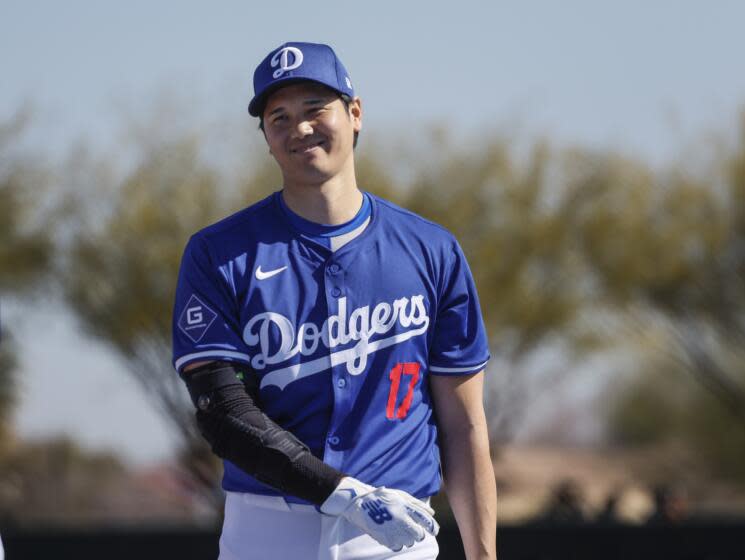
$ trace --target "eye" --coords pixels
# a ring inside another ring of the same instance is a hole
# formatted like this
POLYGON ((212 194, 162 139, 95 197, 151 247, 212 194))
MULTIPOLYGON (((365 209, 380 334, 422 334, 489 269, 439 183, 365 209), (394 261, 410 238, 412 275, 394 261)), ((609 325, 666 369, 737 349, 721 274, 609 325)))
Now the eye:
POLYGON ((287 120, 287 116, 283 114, 281 114, 274 116, 271 120, 272 124, 279 124, 287 120))

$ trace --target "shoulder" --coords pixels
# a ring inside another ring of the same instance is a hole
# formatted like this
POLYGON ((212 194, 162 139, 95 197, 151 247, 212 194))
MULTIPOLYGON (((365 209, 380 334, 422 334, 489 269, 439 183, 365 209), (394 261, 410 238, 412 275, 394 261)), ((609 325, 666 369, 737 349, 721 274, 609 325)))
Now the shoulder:
POLYGON ((257 247, 263 243, 269 245, 279 242, 286 242, 289 235, 276 202, 276 192, 267 197, 214 223, 195 232, 189 239, 185 249, 185 256, 204 265, 220 266, 235 259, 241 260, 254 253, 257 247))
POLYGON ((446 228, 411 211, 382 198, 369 194, 376 204, 376 208, 379 213, 379 218, 390 231, 402 231, 412 236, 426 241, 430 244, 441 244, 452 247, 457 244, 455 236, 446 228))
POLYGON ((264 241, 277 240, 287 235, 287 230, 281 217, 276 202, 276 192, 271 195, 216 222, 195 232, 189 240, 188 246, 197 247, 206 252, 213 253, 230 258, 238 252, 244 252, 252 246, 264 241))
POLYGON ((267 197, 220 220, 196 232, 192 237, 201 238, 211 242, 218 241, 255 230, 260 230, 271 224, 276 223, 276 192, 267 197))

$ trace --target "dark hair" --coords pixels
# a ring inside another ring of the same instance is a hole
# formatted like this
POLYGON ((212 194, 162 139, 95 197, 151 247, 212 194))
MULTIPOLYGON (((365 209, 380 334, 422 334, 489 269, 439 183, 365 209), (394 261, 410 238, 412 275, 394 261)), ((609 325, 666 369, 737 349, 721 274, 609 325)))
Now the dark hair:
MULTIPOLYGON (((352 98, 346 94, 338 94, 344 105, 347 112, 349 114, 349 109, 352 102, 352 98)), ((259 124, 258 128, 265 134, 263 114, 263 106, 260 111, 259 120, 259 124)), ((353 148, 357 148, 356 147, 358 140, 359 132, 355 130, 353 141, 353 148)))

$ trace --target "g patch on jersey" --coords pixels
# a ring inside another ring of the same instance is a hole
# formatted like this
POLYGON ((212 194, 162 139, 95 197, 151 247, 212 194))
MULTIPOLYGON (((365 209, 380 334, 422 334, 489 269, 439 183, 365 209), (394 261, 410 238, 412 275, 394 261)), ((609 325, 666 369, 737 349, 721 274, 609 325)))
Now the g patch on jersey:
POLYGON ((196 296, 192 294, 185 307, 177 324, 181 331, 195 343, 199 342, 218 315, 196 296))

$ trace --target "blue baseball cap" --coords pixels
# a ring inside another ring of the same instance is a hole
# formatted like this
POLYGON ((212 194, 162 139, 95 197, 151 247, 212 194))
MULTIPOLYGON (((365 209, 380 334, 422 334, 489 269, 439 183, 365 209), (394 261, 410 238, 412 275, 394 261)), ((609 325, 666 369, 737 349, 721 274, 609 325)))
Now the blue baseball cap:
POLYGON ((248 113, 255 117, 261 114, 267 97, 278 88, 296 81, 307 80, 319 83, 345 95, 354 96, 354 91, 347 71, 331 47, 327 45, 301 42, 287 42, 271 52, 255 70, 253 80, 255 94, 248 107, 248 113))

